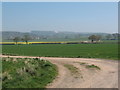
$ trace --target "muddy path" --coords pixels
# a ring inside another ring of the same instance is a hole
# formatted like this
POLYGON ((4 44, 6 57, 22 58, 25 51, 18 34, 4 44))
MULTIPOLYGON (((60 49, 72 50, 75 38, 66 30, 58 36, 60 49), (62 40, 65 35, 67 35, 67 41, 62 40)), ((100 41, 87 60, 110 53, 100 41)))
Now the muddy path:
MULTIPOLYGON (((54 64, 58 67, 58 71, 59 73, 55 80, 46 87, 48 88, 118 88, 118 61, 110 60, 95 59, 81 58, 64 58, 46 57, 38 57, 49 61, 54 64)), ((20 58, 35 58, 37 57, 21 56, 10 56, 9 57, 20 58)), ((6 56, 0 55, 0 57, 8 57, 8 56, 6 56)))

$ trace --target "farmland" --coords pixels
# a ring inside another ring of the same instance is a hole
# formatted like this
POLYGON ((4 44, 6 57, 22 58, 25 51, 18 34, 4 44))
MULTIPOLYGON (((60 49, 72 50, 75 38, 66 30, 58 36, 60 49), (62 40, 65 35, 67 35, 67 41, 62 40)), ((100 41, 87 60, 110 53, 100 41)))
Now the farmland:
POLYGON ((31 56, 41 56, 45 57, 43 56, 50 57, 69 57, 86 58, 96 58, 113 59, 118 59, 118 44, 43 44, 45 45, 39 44, 41 45, 2 45, 2 54, 14 55, 31 56))

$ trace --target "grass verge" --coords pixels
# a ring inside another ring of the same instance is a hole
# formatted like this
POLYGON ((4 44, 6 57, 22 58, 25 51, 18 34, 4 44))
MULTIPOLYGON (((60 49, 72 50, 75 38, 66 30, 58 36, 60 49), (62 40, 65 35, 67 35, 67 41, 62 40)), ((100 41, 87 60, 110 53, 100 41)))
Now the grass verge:
POLYGON ((45 88, 47 84, 53 81, 58 73, 57 68, 56 66, 48 61, 39 59, 37 58, 32 59, 28 58, 23 58, 25 59, 19 58, 2 58, 2 67, 3 65, 2 74, 3 72, 2 79, 2 88, 45 88))

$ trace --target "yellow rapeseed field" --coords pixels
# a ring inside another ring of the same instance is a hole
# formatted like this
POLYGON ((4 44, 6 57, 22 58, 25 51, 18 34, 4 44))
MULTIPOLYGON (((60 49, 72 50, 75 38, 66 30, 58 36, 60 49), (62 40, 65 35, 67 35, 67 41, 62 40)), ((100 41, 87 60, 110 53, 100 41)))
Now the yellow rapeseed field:
MULTIPOLYGON (((28 44, 44 44, 55 43, 59 43, 64 44, 68 42, 28 42, 28 44)), ((9 44, 7 45, 12 44, 16 44, 15 42, 0 42, 0 44, 9 44)), ((26 44, 26 42, 17 42, 17 44, 21 44, 26 44)))

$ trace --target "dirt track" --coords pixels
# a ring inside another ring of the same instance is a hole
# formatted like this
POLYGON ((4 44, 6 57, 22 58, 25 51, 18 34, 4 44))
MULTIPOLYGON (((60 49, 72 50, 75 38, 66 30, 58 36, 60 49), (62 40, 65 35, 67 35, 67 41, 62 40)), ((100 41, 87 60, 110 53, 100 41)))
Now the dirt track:
MULTIPOLYGON (((59 74, 55 80, 46 87, 49 88, 118 88, 118 61, 108 60, 93 59, 81 58, 61 58, 45 57, 39 57, 44 59, 47 60, 48 60, 53 63, 57 65, 59 73, 59 74), (70 70, 64 66, 66 64, 72 65, 77 68, 78 72, 73 74, 72 72, 71 74, 71 70, 70 70), (93 64, 99 67, 101 69, 99 70, 96 68, 86 68, 86 65, 91 65, 93 64), (82 65, 81 63, 86 63, 82 65)), ((11 56, 9 57, 14 57, 19 58, 17 57, 23 58, 27 57, 28 58, 27 56, 11 56)), ((4 56, 0 55, 0 57, 6 57, 8 56, 4 56)), ((31 58, 36 58, 34 57, 28 57, 31 58)))

